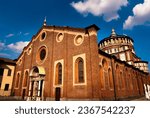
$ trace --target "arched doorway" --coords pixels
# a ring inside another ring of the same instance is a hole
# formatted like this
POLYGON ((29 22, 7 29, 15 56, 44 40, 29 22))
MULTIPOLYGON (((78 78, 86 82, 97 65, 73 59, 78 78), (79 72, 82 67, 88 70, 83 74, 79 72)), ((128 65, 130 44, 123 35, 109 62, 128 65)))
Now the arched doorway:
POLYGON ((43 100, 43 95, 44 83, 45 73, 45 69, 42 67, 38 66, 34 66, 31 70, 30 73, 29 78, 30 76, 30 81, 29 88, 28 99, 26 100, 31 100, 36 101, 43 100))

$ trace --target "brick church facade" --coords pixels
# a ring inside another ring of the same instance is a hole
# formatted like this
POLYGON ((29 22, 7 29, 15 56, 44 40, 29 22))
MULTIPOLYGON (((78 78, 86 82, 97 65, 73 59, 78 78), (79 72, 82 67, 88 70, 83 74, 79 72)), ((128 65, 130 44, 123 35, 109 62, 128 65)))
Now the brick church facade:
MULTIPOLYGON (((105 39, 98 44, 97 41, 97 32, 99 29, 96 25, 92 25, 88 27, 84 28, 63 27, 57 26, 47 26, 45 21, 43 25, 37 34, 33 36, 29 44, 24 48, 17 61, 16 66, 14 78, 12 91, 15 96, 27 100, 118 100, 127 98, 144 96, 144 84, 149 86, 149 82, 147 68, 147 62, 139 60, 122 60, 114 54, 111 54, 105 51, 103 43, 105 39), (140 69, 139 67, 134 65, 134 62, 138 62, 135 64, 143 63, 144 68, 140 69)), ((117 38, 117 35, 113 36, 117 38)), ((129 52, 131 53, 129 48, 129 52)), ((123 59, 125 58, 121 56, 123 59)))

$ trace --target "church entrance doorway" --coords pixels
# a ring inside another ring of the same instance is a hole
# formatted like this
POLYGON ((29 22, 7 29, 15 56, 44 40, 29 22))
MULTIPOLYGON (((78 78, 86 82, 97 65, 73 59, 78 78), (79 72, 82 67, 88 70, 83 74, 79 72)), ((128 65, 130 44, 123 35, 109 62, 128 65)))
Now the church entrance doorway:
POLYGON ((26 90, 27 89, 23 89, 22 94, 22 98, 24 101, 26 90))
POLYGON ((28 100, 35 101, 43 100, 43 95, 44 83, 45 73, 45 69, 43 67, 35 66, 35 68, 34 66, 30 72, 30 76, 29 74, 30 78, 29 90, 28 97, 27 101, 28 100))

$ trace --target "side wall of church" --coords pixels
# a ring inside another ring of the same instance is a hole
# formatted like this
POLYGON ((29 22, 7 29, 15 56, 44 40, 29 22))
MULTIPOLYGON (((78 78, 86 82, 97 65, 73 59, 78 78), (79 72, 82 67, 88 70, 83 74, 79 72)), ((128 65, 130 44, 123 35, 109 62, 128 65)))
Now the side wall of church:
POLYGON ((117 100, 131 98, 137 97, 144 96, 144 83, 145 85, 148 81, 149 82, 147 74, 137 69, 132 66, 125 63, 117 59, 116 58, 106 54, 106 52, 104 55, 104 52, 101 52, 99 56, 99 66, 100 82, 101 90, 100 88, 101 94, 102 101, 103 100, 117 100))

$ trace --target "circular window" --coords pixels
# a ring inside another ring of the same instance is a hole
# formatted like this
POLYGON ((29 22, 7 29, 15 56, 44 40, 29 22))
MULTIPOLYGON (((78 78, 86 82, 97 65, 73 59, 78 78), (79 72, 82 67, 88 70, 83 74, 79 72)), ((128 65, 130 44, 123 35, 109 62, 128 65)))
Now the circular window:
POLYGON ((44 40, 46 37, 46 32, 43 32, 41 36, 41 40, 44 40))
POLYGON ((30 49, 29 47, 27 53, 29 56, 32 50, 31 46, 30 49))
POLYGON ((47 54, 47 50, 45 46, 41 46, 43 47, 40 47, 37 53, 36 58, 36 62, 39 64, 43 63, 45 61, 47 54))
POLYGON ((56 38, 57 43, 58 42, 61 42, 62 41, 64 37, 63 33, 59 33, 56 38))
POLYGON ((83 40, 84 40, 82 36, 80 35, 78 35, 74 40, 74 44, 77 45, 78 45, 82 44, 83 40))
POLYGON ((40 52, 40 59, 43 60, 45 59, 46 54, 46 50, 44 49, 43 48, 40 52))

